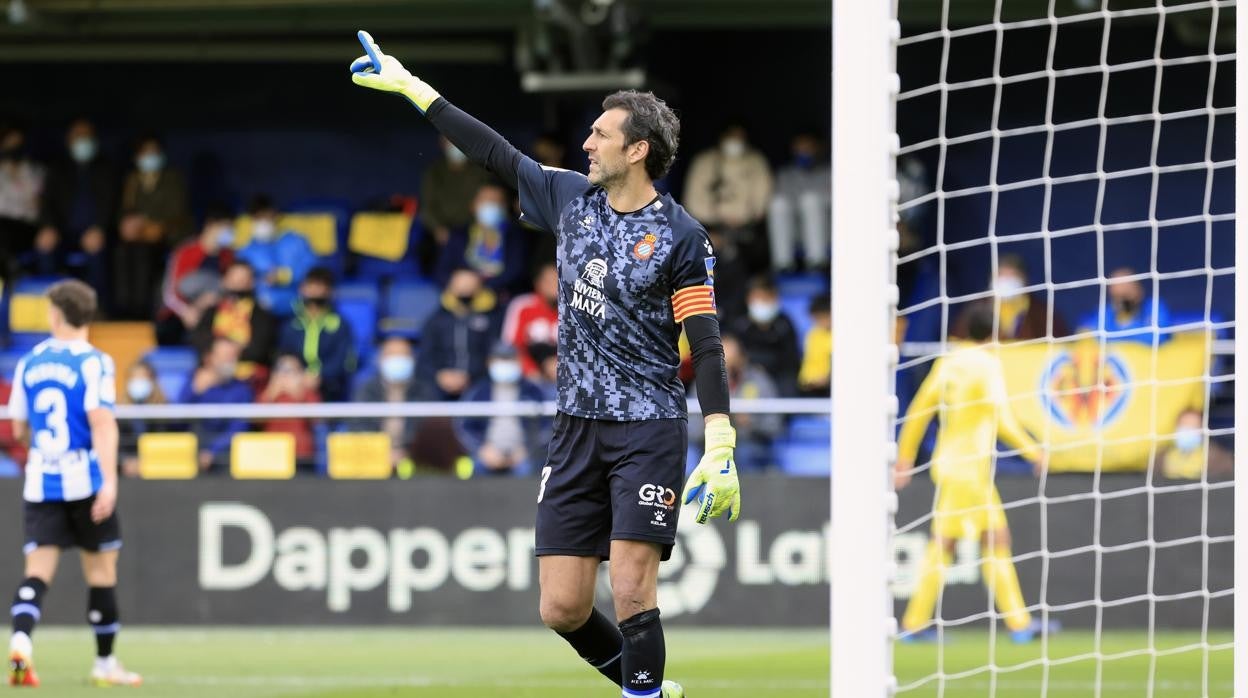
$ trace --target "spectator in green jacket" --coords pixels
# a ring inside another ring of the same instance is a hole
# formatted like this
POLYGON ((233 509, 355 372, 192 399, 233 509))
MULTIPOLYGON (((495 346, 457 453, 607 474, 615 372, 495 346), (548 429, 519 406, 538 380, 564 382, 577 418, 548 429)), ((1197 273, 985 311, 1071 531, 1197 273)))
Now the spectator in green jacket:
POLYGON ((332 271, 322 267, 311 269, 301 282, 294 317, 284 323, 279 341, 279 353, 290 353, 301 357, 306 365, 310 389, 317 390, 325 402, 344 401, 348 399, 351 377, 357 366, 357 356, 350 324, 333 308, 335 280, 332 271))

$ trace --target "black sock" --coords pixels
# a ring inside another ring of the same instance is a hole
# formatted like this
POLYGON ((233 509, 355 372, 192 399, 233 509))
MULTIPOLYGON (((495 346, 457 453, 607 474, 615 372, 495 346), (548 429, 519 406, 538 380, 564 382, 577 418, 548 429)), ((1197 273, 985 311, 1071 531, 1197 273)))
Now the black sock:
POLYGON ((110 657, 113 653, 113 645, 120 626, 114 587, 91 587, 89 590, 87 619, 95 633, 97 646, 97 656, 101 658, 110 657))
POLYGON ((11 611, 13 632, 21 632, 32 636, 35 627, 41 616, 41 606, 42 598, 48 588, 47 584, 39 578, 30 577, 22 581, 15 593, 11 611))
POLYGON ((623 639, 619 628, 595 608, 587 621, 580 629, 567 633, 557 633, 573 647, 580 657, 618 686, 622 684, 621 669, 621 662, 623 639))
POLYGON ((623 637, 622 669, 624 695, 639 698, 657 698, 660 694, 665 662, 665 642, 658 608, 638 614, 621 622, 619 628, 623 637))

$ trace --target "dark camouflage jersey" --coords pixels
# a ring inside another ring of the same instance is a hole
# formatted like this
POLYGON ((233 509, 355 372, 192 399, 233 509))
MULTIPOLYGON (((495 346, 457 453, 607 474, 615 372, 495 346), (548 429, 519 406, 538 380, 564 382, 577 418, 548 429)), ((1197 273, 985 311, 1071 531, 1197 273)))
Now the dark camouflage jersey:
POLYGON ((605 191, 592 185, 581 173, 545 167, 523 157, 517 171, 523 219, 557 236, 557 264, 560 283, 558 301, 558 406, 561 412, 584 418, 623 421, 687 417, 684 389, 678 378, 680 321, 696 313, 714 314, 713 277, 714 257, 705 229, 668 195, 662 195, 639 211, 620 215, 609 206, 605 191))

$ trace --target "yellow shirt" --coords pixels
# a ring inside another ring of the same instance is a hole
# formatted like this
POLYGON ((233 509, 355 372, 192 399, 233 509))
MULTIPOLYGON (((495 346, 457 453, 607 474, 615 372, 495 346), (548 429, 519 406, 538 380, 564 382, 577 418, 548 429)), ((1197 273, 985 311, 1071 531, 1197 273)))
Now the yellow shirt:
POLYGON ((899 458, 913 462, 929 421, 937 411, 940 416, 940 425, 932 461, 932 477, 936 483, 986 483, 992 478, 992 459, 998 437, 1033 461, 1041 456, 1039 447, 1018 421, 1010 408, 1001 361, 991 350, 978 345, 966 345, 937 360, 912 401, 899 437, 899 458))
POLYGON ((832 335, 830 330, 818 327, 812 327, 808 332, 805 339, 803 357, 798 378, 799 386, 806 387, 821 385, 825 385, 829 382, 831 367, 832 335))

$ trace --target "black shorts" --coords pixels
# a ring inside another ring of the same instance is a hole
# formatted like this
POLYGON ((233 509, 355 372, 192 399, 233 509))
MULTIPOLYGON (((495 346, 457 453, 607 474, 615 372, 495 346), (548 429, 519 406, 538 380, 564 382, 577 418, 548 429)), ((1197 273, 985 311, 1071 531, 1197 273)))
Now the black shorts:
POLYGON ((89 552, 97 552, 118 549, 122 545, 120 525, 116 511, 106 520, 98 524, 92 521, 91 509, 96 497, 92 496, 86 499, 67 502, 58 501, 24 502, 25 542, 23 550, 27 553, 40 546, 55 546, 61 548, 77 547, 89 552))
POLYGON ((536 554, 609 558, 611 540, 647 541, 662 545, 662 560, 669 559, 675 540, 687 451, 687 419, 668 419, 622 422, 587 419, 558 413, 546 465, 541 472, 536 528, 536 554))

